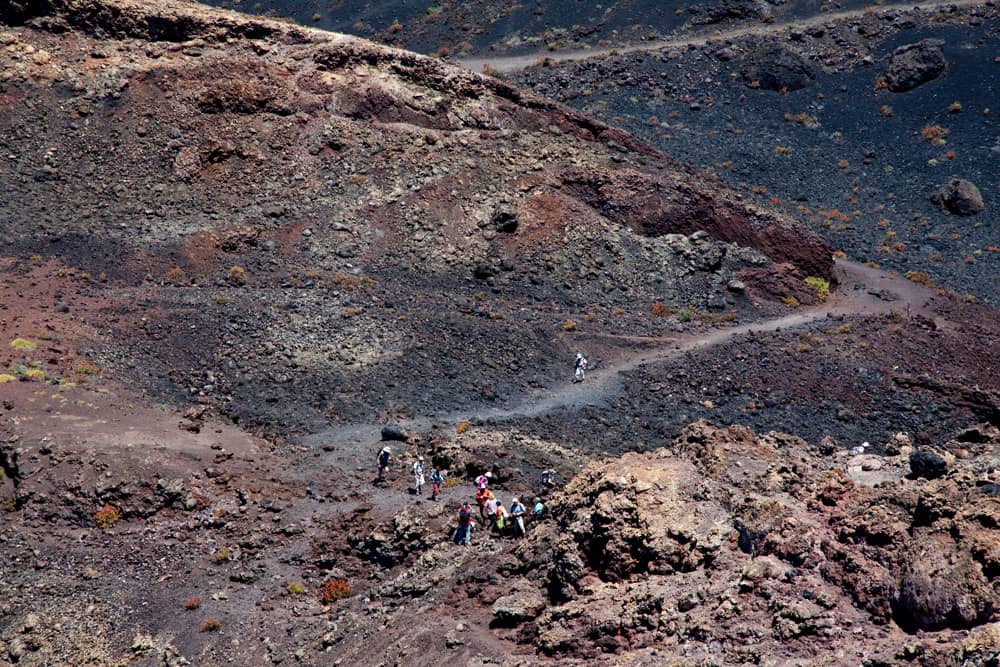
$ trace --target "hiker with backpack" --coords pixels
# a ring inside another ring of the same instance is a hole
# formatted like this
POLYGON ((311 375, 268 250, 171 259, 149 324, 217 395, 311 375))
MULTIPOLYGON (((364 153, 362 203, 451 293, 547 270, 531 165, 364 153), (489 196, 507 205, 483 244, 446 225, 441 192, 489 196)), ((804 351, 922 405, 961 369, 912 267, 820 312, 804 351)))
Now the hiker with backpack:
POLYGON ((478 490, 475 497, 476 501, 479 506, 481 519, 485 521, 487 517, 486 510, 486 504, 493 496, 492 492, 485 487, 478 490))
POLYGON ((455 543, 459 545, 471 545, 471 532, 473 524, 473 518, 472 509, 470 504, 467 500, 459 509, 458 518, 458 525, 455 538, 455 543))
POLYGON ((411 469, 412 475, 413 473, 415 494, 419 496, 422 488, 425 482, 424 473, 424 460, 423 456, 418 456, 417 460, 412 464, 411 469))
POLYGON ((575 361, 575 375, 574 382, 583 382, 585 379, 585 371, 588 365, 587 359, 581 353, 577 353, 575 361))
POLYGON ((532 516, 535 521, 541 520, 545 516, 546 508, 539 496, 534 499, 534 506, 532 510, 532 516))
POLYGON ((514 531, 517 537, 524 537, 526 533, 524 521, 524 517, 527 511, 525 506, 516 498, 513 498, 511 502, 510 515, 514 531))
POLYGON ((386 472, 388 471, 392 455, 391 450, 389 446, 384 446, 377 455, 378 476, 378 480, 382 481, 386 472))
POLYGON ((487 525, 495 527, 497 515, 497 510, 499 501, 487 490, 488 495, 484 505, 484 508, 487 525))
POLYGON ((429 478, 432 484, 432 492, 431 501, 437 501, 440 493, 441 486, 444 482, 444 478, 439 466, 434 466, 434 467, 429 476, 429 478))
POLYGON ((509 520, 510 514, 501 501, 497 499, 496 503, 494 525, 497 531, 501 536, 504 535, 509 525, 509 520))

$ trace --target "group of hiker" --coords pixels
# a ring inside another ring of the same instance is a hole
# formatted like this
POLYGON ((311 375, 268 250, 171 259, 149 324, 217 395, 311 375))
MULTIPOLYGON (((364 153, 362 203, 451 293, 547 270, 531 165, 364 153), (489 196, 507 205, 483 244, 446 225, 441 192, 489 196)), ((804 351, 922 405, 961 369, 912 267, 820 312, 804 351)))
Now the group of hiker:
MULTIPOLYGON (((416 495, 420 496, 426 483, 425 474, 425 463, 424 458, 421 454, 410 466, 413 482, 412 492, 416 495)), ((390 446, 384 446, 377 455, 378 481, 383 481, 391 463, 392 451, 390 446)), ((439 466, 434 466, 428 476, 432 486, 431 500, 436 502, 439 498, 441 487, 444 482, 444 476, 439 466)))
MULTIPOLYGON (((540 497, 536 497, 531 510, 515 496, 512 500, 508 509, 489 487, 493 474, 488 471, 475 478, 476 494, 475 499, 479 509, 479 516, 485 528, 501 536, 525 537, 526 533, 526 519, 540 520, 544 516, 546 509, 540 497)), ((458 512, 458 525, 454 537, 455 543, 461 545, 471 545, 471 534, 475 527, 473 506, 469 501, 464 501, 458 512)))
MULTIPOLYGON (((536 496, 530 509, 516 497, 512 497, 509 508, 489 489, 492 473, 488 471, 475 478, 476 493, 475 500, 479 509, 479 516, 484 526, 502 536, 523 537, 526 533, 526 518, 541 519, 547 510, 541 499, 536 496)), ((475 526, 473 505, 470 501, 464 501, 460 507, 458 514, 458 524, 453 538, 457 544, 471 544, 471 532, 475 526)), ((419 455, 409 468, 413 482, 412 491, 420 497, 426 482, 424 457, 419 455)), ((392 461, 392 448, 386 444, 377 454, 378 482, 383 481, 392 461)), ((444 476, 439 466, 434 466, 427 476, 432 486, 431 501, 438 501, 444 480, 444 476)), ((584 382, 589 363, 582 353, 577 353, 574 364, 574 382, 584 382)), ((555 482, 555 469, 543 470, 541 481, 544 487, 551 488, 555 482)))
MULTIPOLYGON (((522 537, 526 535, 526 519, 539 520, 545 515, 546 508, 540 497, 535 497, 530 509, 516 497, 512 497, 509 508, 489 488, 493 473, 488 471, 475 478, 475 500, 478 506, 480 520, 486 528, 501 536, 522 537)), ((458 523, 453 540, 458 544, 470 545, 472 531, 475 527, 474 510, 471 501, 464 501, 458 512, 458 523)), ((420 496, 426 483, 424 457, 420 455, 410 466, 413 483, 411 491, 420 496)), ((386 444, 377 454, 378 480, 383 481, 392 461, 392 448, 386 444)), ((440 466, 434 465, 429 474, 432 490, 430 499, 436 502, 439 498, 444 479, 440 466)), ((550 469, 542 472, 542 484, 550 488, 554 483, 555 471, 550 469)))

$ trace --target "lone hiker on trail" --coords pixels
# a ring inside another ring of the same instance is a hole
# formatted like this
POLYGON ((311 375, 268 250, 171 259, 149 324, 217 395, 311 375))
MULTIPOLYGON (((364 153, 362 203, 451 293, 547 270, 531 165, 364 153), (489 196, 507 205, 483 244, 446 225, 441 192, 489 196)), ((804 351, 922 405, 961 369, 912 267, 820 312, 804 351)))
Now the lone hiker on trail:
POLYGON ((432 484, 432 496, 430 500, 437 501, 440 493, 440 488, 444 481, 443 475, 440 469, 440 466, 434 466, 434 468, 430 473, 429 478, 432 484))
POLYGON ((421 492, 422 487, 425 482, 424 475, 424 459, 422 456, 418 456, 417 460, 412 464, 411 468, 414 478, 414 482, 415 494, 419 496, 421 492))
POLYGON ((469 545, 471 542, 471 531, 473 523, 473 518, 472 509, 470 504, 467 500, 459 509, 458 518, 458 526, 455 539, 456 544, 463 545, 469 545))
POLYGON ((386 446, 377 454, 378 478, 380 481, 384 479, 384 473, 388 470, 391 459, 391 451, 390 447, 386 446))
POLYGON ((575 382, 583 382, 585 379, 585 371, 588 365, 587 359, 580 353, 576 354, 575 367, 575 382))

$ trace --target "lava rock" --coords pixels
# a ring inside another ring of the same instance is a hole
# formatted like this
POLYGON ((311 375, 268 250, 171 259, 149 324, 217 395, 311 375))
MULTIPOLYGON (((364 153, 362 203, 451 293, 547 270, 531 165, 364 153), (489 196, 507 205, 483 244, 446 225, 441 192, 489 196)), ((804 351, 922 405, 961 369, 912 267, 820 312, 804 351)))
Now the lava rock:
POLYGON ((497 620, 503 623, 515 624, 534 619, 545 607, 545 601, 536 590, 525 590, 501 597, 495 602, 492 608, 493 613, 497 620))
POLYGON ((492 224, 496 231, 507 234, 512 234, 518 229, 518 218, 515 211, 505 208, 498 208, 494 213, 492 217, 492 224))
POLYGON ((410 436, 408 432, 400 426, 396 425, 388 425, 381 428, 381 439, 384 441, 396 441, 407 442, 410 436))
POLYGON ((756 82, 762 88, 775 91, 792 91, 808 87, 815 81, 816 75, 812 66, 799 54, 782 46, 764 45, 749 56, 743 71, 743 78, 747 83, 756 82))
POLYGON ((948 467, 947 463, 944 458, 934 452, 927 450, 916 450, 911 453, 909 460, 912 475, 919 478, 934 479, 938 478, 947 473, 948 467))
POLYGON ((938 77, 946 70, 947 62, 940 46, 943 42, 939 40, 927 39, 916 43, 902 46, 895 50, 889 57, 885 73, 885 79, 891 92, 906 92, 938 77))
POLYGON ((981 194, 976 185, 967 180, 954 178, 940 188, 930 196, 931 202, 946 209, 954 214, 962 216, 969 216, 977 214, 986 208, 981 194))

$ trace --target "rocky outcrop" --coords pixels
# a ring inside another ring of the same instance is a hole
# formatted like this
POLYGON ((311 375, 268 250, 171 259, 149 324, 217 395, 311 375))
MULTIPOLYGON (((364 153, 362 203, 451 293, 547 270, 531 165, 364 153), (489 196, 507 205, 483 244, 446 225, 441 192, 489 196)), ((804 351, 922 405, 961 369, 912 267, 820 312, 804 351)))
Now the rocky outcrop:
POLYGON ((939 40, 928 39, 912 44, 905 45, 895 50, 888 58, 885 73, 885 79, 889 89, 893 92, 906 92, 938 77, 946 70, 947 62, 940 46, 944 43, 939 40))
POLYGON ((974 215, 985 210, 985 204, 979 189, 970 181, 955 178, 943 185, 930 196, 931 202, 944 208, 954 214, 961 216, 969 216, 974 215))
POLYGON ((993 427, 977 429, 979 463, 969 459, 933 479, 907 478, 911 446, 895 442, 898 455, 879 461, 879 473, 894 471, 873 487, 864 473, 875 464, 855 465, 847 451, 816 460, 803 440, 779 433, 757 434, 743 427, 718 428, 700 421, 685 429, 670 447, 646 454, 631 454, 588 466, 552 500, 553 520, 537 527, 515 552, 522 564, 520 571, 546 598, 545 606, 530 623, 527 615, 508 614, 509 622, 522 617, 523 629, 543 653, 589 660, 659 642, 666 647, 696 639, 701 647, 715 641, 732 643, 723 654, 734 659, 753 644, 772 656, 788 641, 809 643, 844 637, 851 625, 895 628, 882 636, 886 651, 902 650, 908 632, 974 628, 997 620, 1000 591, 996 583, 1000 518, 1000 502, 990 493, 1000 442, 993 427), (757 628, 736 639, 732 628, 757 628))

